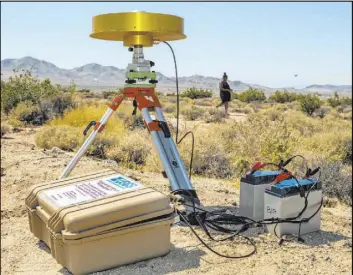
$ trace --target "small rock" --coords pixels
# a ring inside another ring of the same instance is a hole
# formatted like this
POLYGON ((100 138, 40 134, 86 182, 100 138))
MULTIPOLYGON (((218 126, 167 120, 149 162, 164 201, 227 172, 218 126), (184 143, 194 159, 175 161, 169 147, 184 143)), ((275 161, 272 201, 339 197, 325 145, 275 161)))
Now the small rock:
POLYGON ((103 161, 103 165, 114 166, 118 165, 119 164, 115 161, 110 159, 107 159, 103 161))
POLYGON ((51 153, 56 154, 64 154, 64 151, 57 147, 53 147, 51 150, 51 153))

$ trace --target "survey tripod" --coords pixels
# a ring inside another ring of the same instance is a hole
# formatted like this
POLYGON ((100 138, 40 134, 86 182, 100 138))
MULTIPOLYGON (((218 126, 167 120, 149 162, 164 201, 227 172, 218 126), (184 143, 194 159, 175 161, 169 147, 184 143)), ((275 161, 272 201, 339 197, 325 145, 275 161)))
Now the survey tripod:
POLYGON ((182 39, 186 37, 183 33, 183 19, 179 17, 170 15, 141 12, 126 13, 104 14, 93 17, 93 32, 90 36, 94 38, 106 40, 123 41, 125 46, 132 52, 132 63, 128 64, 126 71, 126 80, 122 94, 115 96, 110 104, 108 109, 99 121, 90 123, 86 129, 85 132, 93 125, 93 130, 89 135, 81 147, 69 163, 61 174, 60 179, 67 177, 87 150, 99 133, 103 131, 105 126, 109 119, 119 107, 125 98, 130 98, 134 99, 134 114, 137 108, 141 111, 144 121, 146 127, 150 133, 164 170, 164 174, 169 180, 172 191, 185 190, 186 193, 181 192, 184 201, 192 201, 200 204, 199 200, 187 174, 186 170, 161 109, 161 105, 155 93, 155 87, 158 82, 156 79, 156 72, 150 70, 154 65, 153 61, 145 60, 143 51, 144 47, 150 47, 156 44, 160 41, 166 41, 182 39), (149 112, 154 112, 154 119, 149 112))

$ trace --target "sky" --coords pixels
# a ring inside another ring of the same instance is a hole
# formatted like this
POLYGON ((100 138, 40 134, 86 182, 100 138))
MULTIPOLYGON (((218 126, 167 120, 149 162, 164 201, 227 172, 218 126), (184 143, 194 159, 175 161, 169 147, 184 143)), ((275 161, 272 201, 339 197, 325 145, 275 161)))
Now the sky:
MULTIPOLYGON (((316 84, 352 85, 352 3, 345 2, 288 2, 277 3, 245 2, 125 2, 35 2, 29 3, 1 2, 1 59, 29 56, 50 62, 61 68, 69 69, 91 63, 95 63, 125 68, 131 61, 132 55, 122 43, 93 39, 89 37, 92 29, 92 17, 104 13, 127 12, 136 10, 177 15, 184 18, 184 29, 187 39, 170 42, 177 58, 179 76, 199 75, 221 77, 225 71, 231 80, 238 80, 246 83, 263 85, 270 87, 299 87, 316 84)), ((168 76, 175 76, 172 54, 164 43, 145 49, 145 58, 156 63, 154 69, 168 76)))

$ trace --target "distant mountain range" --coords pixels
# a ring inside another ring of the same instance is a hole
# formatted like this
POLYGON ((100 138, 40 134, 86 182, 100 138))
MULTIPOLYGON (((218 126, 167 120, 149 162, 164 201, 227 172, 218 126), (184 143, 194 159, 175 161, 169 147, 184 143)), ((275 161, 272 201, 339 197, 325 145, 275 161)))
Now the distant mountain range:
MULTIPOLYGON (((105 90, 123 86, 125 81, 125 69, 120 69, 113 66, 104 66, 93 63, 71 69, 62 69, 49 62, 31 57, 24 57, 19 59, 5 59, 1 61, 1 79, 5 80, 9 77, 14 74, 13 69, 26 69, 31 70, 32 74, 36 76, 40 79, 46 78, 50 78, 53 83, 64 85, 69 85, 73 80, 79 88, 86 88, 94 90, 105 90)), ((192 75, 194 76, 182 77, 179 78, 179 86, 181 90, 191 87, 205 88, 214 90, 218 90, 218 87, 220 79, 215 77, 210 77, 198 75, 192 75)), ((323 94, 330 94, 335 91, 337 91, 342 94, 352 94, 352 85, 312 85, 303 89, 297 90, 290 88, 285 88, 290 91, 303 92, 317 92, 323 94)), ((165 92, 175 92, 175 77, 168 77, 157 71, 158 90, 165 92)), ((254 88, 260 89, 267 93, 271 93, 279 88, 272 88, 255 84, 250 84, 239 81, 229 81, 230 86, 237 91, 247 90, 250 86, 254 88)), ((278 89, 282 90, 283 88, 278 89)))

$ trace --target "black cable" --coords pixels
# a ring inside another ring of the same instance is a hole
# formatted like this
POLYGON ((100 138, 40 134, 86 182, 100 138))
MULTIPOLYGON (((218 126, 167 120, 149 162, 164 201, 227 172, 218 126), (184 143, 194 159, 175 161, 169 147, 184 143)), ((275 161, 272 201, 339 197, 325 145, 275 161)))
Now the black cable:
POLYGON ((179 132, 179 108, 180 110, 179 103, 179 90, 178 75, 177 64, 175 55, 174 51, 172 47, 168 42, 164 41, 163 41, 169 48, 171 50, 173 57, 175 69, 176 84, 177 104, 176 110, 177 116, 176 120, 177 118, 176 132, 175 141, 177 145, 181 143, 184 138, 189 134, 191 134, 192 138, 192 144, 190 161, 189 170, 189 179, 191 179, 192 173, 192 168, 194 152, 194 135, 192 131, 187 132, 180 140, 178 140, 179 132))
POLYGON ((194 153, 194 146, 195 144, 194 133, 191 131, 187 132, 177 143, 178 144, 180 144, 185 137, 186 137, 189 133, 192 137, 191 154, 189 168, 189 179, 191 179, 192 173, 192 169, 194 153))
POLYGON ((176 113, 177 111, 177 122, 176 131, 176 135, 175 139, 177 144, 178 144, 179 124, 179 92, 178 75, 177 64, 176 59, 173 48, 172 47, 168 42, 164 41, 162 42, 164 43, 168 46, 172 53, 174 62, 176 78, 176 84, 177 102, 177 108, 176 113))
MULTIPOLYGON (((203 245, 218 256, 235 259, 236 258, 241 258, 248 257, 256 253, 256 247, 253 241, 247 237, 239 234, 244 231, 252 225, 257 224, 263 225, 276 224, 275 227, 274 232, 277 237, 276 228, 279 223, 299 223, 299 234, 298 238, 300 238, 300 227, 303 222, 307 222, 318 213, 321 208, 324 200, 322 199, 319 207, 315 213, 308 218, 302 219, 299 221, 294 221, 299 218, 300 218, 307 208, 308 202, 307 198, 313 188, 319 180, 312 185, 304 199, 305 200, 303 210, 295 217, 282 219, 276 218, 268 219, 264 219, 260 221, 256 221, 246 217, 226 214, 217 214, 214 212, 210 212, 196 206, 194 197, 189 190, 176 190, 171 193, 177 194, 178 192, 189 193, 189 197, 191 198, 192 205, 183 204, 193 208, 193 213, 198 223, 209 238, 213 241, 219 242, 232 239, 236 236, 239 236, 247 239, 254 248, 251 253, 241 256, 233 256, 223 255, 209 247, 200 237, 192 227, 185 216, 177 209, 176 210, 179 216, 187 225, 203 245), (213 238, 207 228, 207 226, 212 229, 224 233, 234 233, 229 236, 220 240, 213 238), (199 214, 196 209, 210 215, 218 215, 218 219, 211 220, 210 217, 201 222, 199 214), (221 224, 226 224, 231 225, 242 225, 240 229, 233 230, 222 227, 221 224)), ((173 48, 168 42, 163 41, 170 49, 172 53, 174 62, 176 78, 177 106, 177 119, 176 136, 175 138, 176 144, 180 144, 185 137, 190 133, 192 137, 192 144, 191 157, 189 171, 189 178, 191 179, 194 150, 194 135, 192 131, 187 132, 180 140, 178 140, 179 130, 179 88, 178 79, 177 64, 173 48)), ((280 165, 272 163, 265 163, 264 166, 271 165, 275 166, 285 172, 289 172, 283 167, 290 163, 294 157, 299 157, 305 159, 302 155, 295 155, 280 165)), ((291 178, 295 180, 301 194, 303 189, 297 178, 291 174, 291 178)), ((306 167, 308 172, 308 166, 306 161, 306 167)))
MULTIPOLYGON (((308 222, 311 219, 319 212, 323 204, 323 199, 314 214, 307 218, 304 218, 299 221, 295 220, 301 217, 307 208, 308 204, 308 196, 317 184, 321 175, 320 171, 320 175, 316 182, 313 184, 304 198, 305 202, 302 210, 297 216, 283 219, 277 218, 265 219, 258 221, 253 220, 247 217, 231 214, 211 212, 196 206, 192 194, 190 194, 189 190, 177 190, 171 193, 177 194, 181 192, 184 194, 189 193, 191 200, 192 206, 182 202, 182 205, 188 206, 193 208, 193 212, 200 226, 206 234, 212 241, 219 242, 229 240, 237 236, 246 238, 254 248, 252 252, 246 255, 240 256, 235 256, 223 255, 210 248, 193 229, 185 216, 178 210, 176 211, 180 217, 192 231, 199 240, 203 244, 211 251, 220 256, 227 258, 242 258, 250 256, 256 252, 256 247, 253 241, 249 238, 239 234, 246 230, 251 226, 258 224, 263 225, 276 224, 274 230, 274 234, 279 238, 276 232, 276 229, 279 223, 288 223, 299 224, 299 229, 298 240, 301 240, 300 235, 300 230, 302 223, 308 222), (208 232, 207 227, 216 231, 223 233, 232 234, 220 240, 213 238, 209 231, 208 232), (199 215, 196 211, 196 209, 210 215, 203 221, 200 220, 199 215), (234 230, 221 226, 225 224, 230 225, 242 225, 239 229, 234 230)), ((284 241, 282 237, 280 243, 284 241)), ((298 180, 294 177, 297 182, 298 180)), ((307 179, 309 180, 314 181, 311 179, 307 179)))

